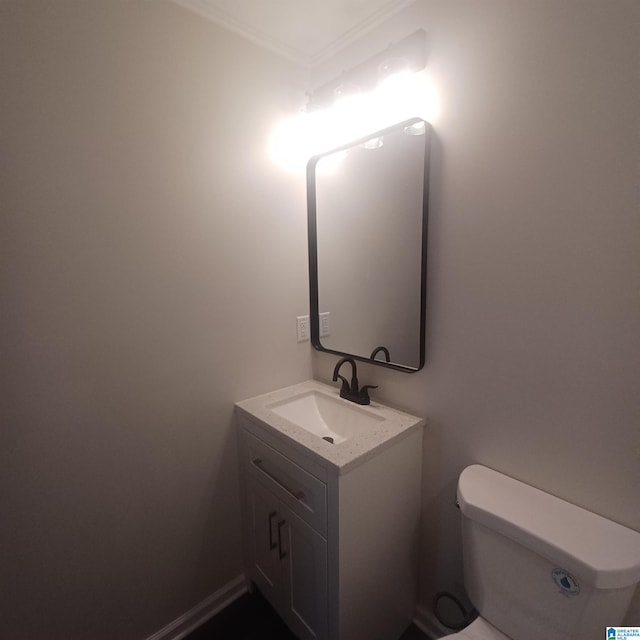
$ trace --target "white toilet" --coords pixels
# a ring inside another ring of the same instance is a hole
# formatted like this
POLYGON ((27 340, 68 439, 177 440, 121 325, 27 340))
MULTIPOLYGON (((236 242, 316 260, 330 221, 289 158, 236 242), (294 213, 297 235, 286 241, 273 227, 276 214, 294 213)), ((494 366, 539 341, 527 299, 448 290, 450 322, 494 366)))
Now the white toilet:
POLYGON ((605 627, 620 626, 640 577, 640 533, 620 525, 483 466, 473 464, 461 473, 458 485, 458 501, 462 514, 462 524, 465 588, 480 617, 461 632, 446 636, 450 640, 600 640, 605 637, 605 627))

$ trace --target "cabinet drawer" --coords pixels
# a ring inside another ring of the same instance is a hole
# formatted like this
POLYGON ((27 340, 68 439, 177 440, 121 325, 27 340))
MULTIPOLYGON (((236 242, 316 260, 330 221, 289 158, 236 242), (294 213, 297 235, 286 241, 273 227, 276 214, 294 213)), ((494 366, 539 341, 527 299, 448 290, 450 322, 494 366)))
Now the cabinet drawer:
POLYGON ((326 485, 293 462, 265 443, 243 429, 242 433, 243 463, 248 473, 271 489, 292 511, 314 528, 317 532, 326 537, 327 522, 326 495, 326 485))

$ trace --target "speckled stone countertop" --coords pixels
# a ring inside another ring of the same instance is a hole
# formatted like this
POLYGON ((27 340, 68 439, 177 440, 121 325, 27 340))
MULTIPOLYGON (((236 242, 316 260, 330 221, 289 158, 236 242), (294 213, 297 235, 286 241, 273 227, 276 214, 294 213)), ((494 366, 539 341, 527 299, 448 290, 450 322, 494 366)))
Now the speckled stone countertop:
POLYGON ((271 434, 285 438, 285 441, 311 456, 325 468, 332 468, 342 474, 368 459, 397 440, 424 426, 423 419, 383 405, 374 401, 362 409, 384 418, 368 430, 341 443, 332 444, 291 422, 268 408, 272 405, 295 397, 306 392, 315 391, 328 395, 352 407, 360 406, 340 398, 338 388, 313 380, 309 380, 304 382, 236 403, 236 411, 250 420, 266 428, 271 434))

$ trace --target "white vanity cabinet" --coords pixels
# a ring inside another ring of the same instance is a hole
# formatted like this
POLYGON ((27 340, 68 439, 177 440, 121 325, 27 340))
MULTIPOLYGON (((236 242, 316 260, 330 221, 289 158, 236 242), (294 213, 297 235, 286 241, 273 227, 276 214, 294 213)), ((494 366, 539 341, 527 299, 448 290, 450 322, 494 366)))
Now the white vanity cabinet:
POLYGON ((326 486, 302 470, 245 430, 241 446, 244 455, 246 531, 247 574, 299 638, 315 638, 322 640, 328 638, 327 625, 327 553, 326 530, 318 531, 299 516, 288 506, 293 499, 302 506, 310 493, 305 492, 311 481, 316 496, 322 503, 321 519, 326 517, 325 504, 326 486))
POLYGON ((295 430, 244 403, 239 403, 236 410, 239 444, 243 509, 243 538, 246 576, 271 603, 299 640, 397 640, 413 618, 415 604, 420 512, 422 441, 422 420, 397 412, 414 420, 406 429, 391 430, 379 446, 364 448, 355 440, 335 446, 320 440, 317 446, 298 441, 295 430))

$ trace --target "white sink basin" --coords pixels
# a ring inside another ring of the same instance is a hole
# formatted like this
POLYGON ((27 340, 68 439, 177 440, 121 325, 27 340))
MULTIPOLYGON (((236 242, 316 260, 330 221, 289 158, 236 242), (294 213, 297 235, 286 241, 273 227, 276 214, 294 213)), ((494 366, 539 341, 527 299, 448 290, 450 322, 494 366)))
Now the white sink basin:
POLYGON ((329 441, 338 444, 373 429, 377 425, 386 418, 363 407, 339 398, 312 389, 281 401, 267 405, 266 408, 312 434, 329 441))
POLYGON ((424 426, 424 420, 372 400, 370 405, 362 406, 340 398, 338 388, 315 380, 308 380, 303 382, 244 400, 236 403, 236 411, 243 426, 268 445, 293 447, 312 459, 322 467, 337 469, 339 474, 345 473, 401 438, 424 426), (322 438, 332 438, 332 445, 322 438))

